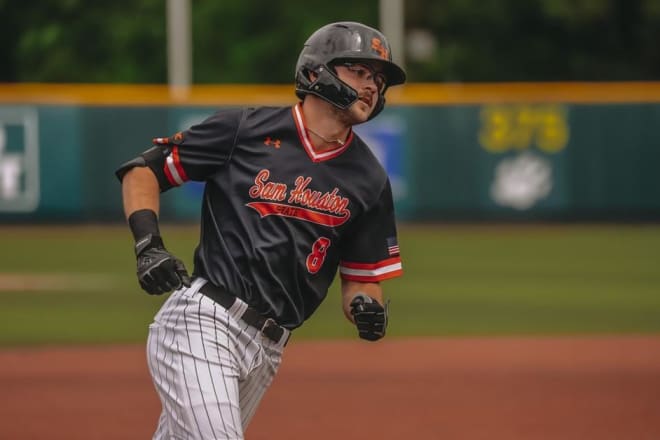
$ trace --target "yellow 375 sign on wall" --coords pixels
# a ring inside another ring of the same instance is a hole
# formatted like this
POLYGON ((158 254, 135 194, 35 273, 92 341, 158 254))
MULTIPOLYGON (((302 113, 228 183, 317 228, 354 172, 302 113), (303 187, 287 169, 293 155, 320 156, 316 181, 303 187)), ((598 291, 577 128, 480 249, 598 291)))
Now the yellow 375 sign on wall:
POLYGON ((535 146, 540 150, 547 153, 556 153, 565 148, 569 140, 570 132, 567 117, 567 111, 563 105, 493 105, 483 107, 480 113, 481 123, 479 134, 479 143, 486 150, 493 153, 530 149, 535 146))

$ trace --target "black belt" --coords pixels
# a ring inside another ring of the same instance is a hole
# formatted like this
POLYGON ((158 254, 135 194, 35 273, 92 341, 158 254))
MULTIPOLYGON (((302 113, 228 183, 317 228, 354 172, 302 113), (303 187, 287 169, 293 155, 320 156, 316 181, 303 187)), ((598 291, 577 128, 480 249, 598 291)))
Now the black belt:
MULTIPOLYGON (((285 329, 279 325, 274 319, 265 317, 261 315, 251 307, 247 307, 240 319, 246 323, 258 329, 267 337, 275 343, 279 343, 286 333, 285 329)), ((222 306, 226 309, 231 308, 235 302, 237 298, 219 287, 207 282, 198 290, 203 294, 222 306)))

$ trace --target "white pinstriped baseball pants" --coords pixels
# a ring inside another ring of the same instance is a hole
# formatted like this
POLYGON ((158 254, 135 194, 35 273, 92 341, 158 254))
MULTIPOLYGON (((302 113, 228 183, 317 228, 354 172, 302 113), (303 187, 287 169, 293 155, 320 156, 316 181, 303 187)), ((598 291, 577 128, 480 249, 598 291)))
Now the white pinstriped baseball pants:
POLYGON ((266 390, 270 385, 279 366, 286 337, 278 345, 266 337, 257 329, 238 319, 247 306, 239 300, 228 310, 197 291, 206 281, 196 278, 191 287, 174 291, 163 305, 150 326, 147 344, 147 361, 152 378, 162 404, 162 411, 153 439, 243 439, 243 434, 266 390))

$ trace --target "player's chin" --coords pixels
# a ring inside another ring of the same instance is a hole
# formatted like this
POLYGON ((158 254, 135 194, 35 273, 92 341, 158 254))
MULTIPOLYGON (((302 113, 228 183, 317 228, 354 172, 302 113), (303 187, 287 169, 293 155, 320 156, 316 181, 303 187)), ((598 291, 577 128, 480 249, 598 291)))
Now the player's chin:
POLYGON ((352 107, 350 113, 352 117, 354 125, 366 122, 369 118, 374 109, 374 106, 362 100, 358 100, 352 107))

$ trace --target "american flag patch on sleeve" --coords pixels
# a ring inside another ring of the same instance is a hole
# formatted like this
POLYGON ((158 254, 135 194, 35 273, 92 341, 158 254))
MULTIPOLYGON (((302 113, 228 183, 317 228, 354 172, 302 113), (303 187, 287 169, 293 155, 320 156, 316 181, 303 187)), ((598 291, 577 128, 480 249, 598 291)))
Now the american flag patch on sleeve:
POLYGON ((396 256, 400 255, 400 251, 398 243, 396 237, 388 237, 386 241, 387 243, 387 247, 389 256, 396 256))

